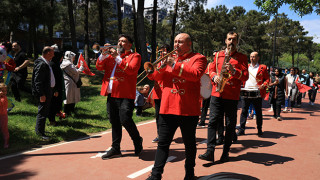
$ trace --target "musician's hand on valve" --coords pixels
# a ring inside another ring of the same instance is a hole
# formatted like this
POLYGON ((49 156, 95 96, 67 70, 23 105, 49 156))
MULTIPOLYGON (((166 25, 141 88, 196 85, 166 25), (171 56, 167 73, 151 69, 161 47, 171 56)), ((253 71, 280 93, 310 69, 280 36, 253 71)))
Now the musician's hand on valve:
POLYGON ((114 58, 118 56, 118 54, 117 50, 116 50, 112 48, 109 49, 111 50, 109 50, 112 57, 114 57, 114 58))
POLYGON ((214 81, 217 85, 220 81, 220 78, 217 74, 215 77, 214 75, 214 81))
POLYGON ((171 68, 173 66, 175 58, 173 57, 169 57, 167 58, 163 61, 164 63, 165 64, 170 66, 171 68))
POLYGON ((225 66, 227 71, 231 71, 234 75, 235 70, 233 66, 229 61, 228 64, 227 62, 225 66))

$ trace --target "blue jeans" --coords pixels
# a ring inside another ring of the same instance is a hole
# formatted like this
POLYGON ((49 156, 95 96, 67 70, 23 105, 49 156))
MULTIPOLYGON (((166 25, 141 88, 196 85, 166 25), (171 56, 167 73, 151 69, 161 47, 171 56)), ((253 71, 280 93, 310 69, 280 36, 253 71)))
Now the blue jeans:
POLYGON ((251 103, 249 107, 248 113, 248 117, 250 115, 253 110, 253 115, 256 115, 256 112, 254 107, 252 103, 251 103))

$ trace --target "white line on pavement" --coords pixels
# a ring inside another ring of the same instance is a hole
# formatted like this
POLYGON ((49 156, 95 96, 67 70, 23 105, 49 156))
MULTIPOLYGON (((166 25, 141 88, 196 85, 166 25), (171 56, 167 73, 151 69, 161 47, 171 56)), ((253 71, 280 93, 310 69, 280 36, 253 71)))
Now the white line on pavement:
MULTIPOLYGON (((133 179, 146 173, 152 170, 153 166, 152 164, 151 166, 149 166, 141 170, 131 174, 126 177, 133 179)), ((170 156, 167 158, 167 162, 169 162, 176 158, 176 156, 170 156)))

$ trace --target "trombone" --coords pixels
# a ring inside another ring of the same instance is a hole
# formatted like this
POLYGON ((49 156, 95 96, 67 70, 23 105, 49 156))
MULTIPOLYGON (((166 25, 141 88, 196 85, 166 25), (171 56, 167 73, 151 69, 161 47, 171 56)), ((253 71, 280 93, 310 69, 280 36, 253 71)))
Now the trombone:
POLYGON ((160 62, 165 59, 169 56, 173 54, 177 49, 174 49, 174 50, 168 53, 164 56, 160 58, 160 57, 154 62, 153 63, 149 62, 145 62, 144 64, 144 68, 145 70, 138 75, 137 78, 138 78, 142 75, 143 75, 144 72, 146 72, 146 74, 136 85, 140 84, 147 76, 149 74, 153 73, 156 65, 160 62))

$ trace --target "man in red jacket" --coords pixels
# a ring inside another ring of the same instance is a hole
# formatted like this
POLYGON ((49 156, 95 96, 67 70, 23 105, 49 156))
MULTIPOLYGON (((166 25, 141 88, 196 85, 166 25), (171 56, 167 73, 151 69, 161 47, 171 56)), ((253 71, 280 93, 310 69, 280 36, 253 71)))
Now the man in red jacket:
POLYGON ((101 71, 105 71, 104 77, 102 81, 101 95, 108 96, 107 103, 107 111, 112 128, 112 147, 106 154, 102 156, 102 159, 108 159, 122 156, 120 149, 120 145, 122 137, 122 126, 124 126, 133 141, 135 149, 135 155, 139 155, 143 149, 142 144, 142 138, 132 118, 134 106, 134 102, 136 91, 137 74, 140 67, 141 57, 138 53, 132 53, 131 48, 134 40, 129 36, 125 35, 120 35, 119 38, 117 50, 111 48, 109 49, 110 55, 101 55, 96 62, 96 68, 101 71))
POLYGON ((238 136, 246 134, 245 133, 245 127, 247 119, 248 111, 250 104, 252 103, 255 109, 256 113, 256 121, 258 132, 258 136, 263 136, 262 127, 263 120, 262 115, 262 98, 263 100, 266 94, 266 89, 268 85, 269 81, 269 74, 267 70, 267 66, 262 64, 258 64, 259 58, 258 52, 252 52, 250 55, 251 64, 248 65, 249 78, 246 82, 244 88, 245 86, 245 91, 247 91, 247 95, 242 97, 242 111, 240 119, 240 127, 238 130, 237 134, 238 136))
POLYGON ((229 160, 229 152, 232 141, 234 136, 237 119, 237 108, 238 102, 240 95, 241 84, 248 79, 248 64, 246 55, 243 54, 237 51, 236 47, 238 43, 238 34, 234 32, 228 32, 225 42, 227 47, 225 51, 221 51, 215 54, 215 58, 213 64, 209 69, 210 73, 209 75, 213 82, 213 87, 211 95, 209 120, 208 129, 207 149, 206 153, 199 155, 199 158, 205 160, 210 161, 214 161, 214 154, 216 143, 216 131, 218 123, 223 123, 224 115, 226 120, 225 143, 223 149, 223 153, 220 159, 221 162, 225 162, 229 160), (227 80, 223 92, 216 91, 217 85, 221 82, 220 77, 222 76, 221 71, 224 64, 225 70, 230 76, 227 80), (227 54, 229 54, 229 58, 225 61, 227 54))
POLYGON ((157 80, 162 79, 163 81, 162 97, 161 101, 159 121, 159 139, 154 166, 148 180, 161 179, 161 178, 166 161, 168 157, 169 148, 177 128, 180 127, 183 141, 185 145, 185 155, 186 159, 185 164, 185 179, 192 179, 194 176, 194 171, 196 152, 196 140, 195 136, 197 123, 200 112, 200 104, 199 100, 200 96, 200 79, 204 72, 207 64, 206 57, 198 53, 192 52, 191 48, 192 42, 190 36, 184 32, 175 36, 174 44, 177 54, 177 58, 171 57, 165 60, 164 61, 165 67, 162 66, 151 74, 150 73, 151 79, 157 80))

